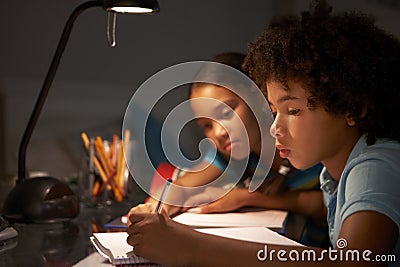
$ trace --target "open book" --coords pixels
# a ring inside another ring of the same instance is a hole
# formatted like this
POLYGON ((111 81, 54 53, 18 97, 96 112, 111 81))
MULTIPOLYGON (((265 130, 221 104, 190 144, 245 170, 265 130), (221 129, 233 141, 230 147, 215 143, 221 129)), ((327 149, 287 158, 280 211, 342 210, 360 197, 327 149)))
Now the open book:
MULTIPOLYGON (((146 263, 146 267, 150 262, 146 259, 138 256, 133 253, 132 248, 126 241, 128 236, 127 232, 109 232, 107 233, 94 233, 91 239, 92 242, 99 253, 110 260, 111 264, 118 265, 130 264, 130 265, 146 263)), ((301 246, 302 245, 281 235, 265 227, 230 227, 228 228, 208 228, 196 229, 197 231, 209 234, 214 235, 246 241, 269 244, 273 244, 301 246)))

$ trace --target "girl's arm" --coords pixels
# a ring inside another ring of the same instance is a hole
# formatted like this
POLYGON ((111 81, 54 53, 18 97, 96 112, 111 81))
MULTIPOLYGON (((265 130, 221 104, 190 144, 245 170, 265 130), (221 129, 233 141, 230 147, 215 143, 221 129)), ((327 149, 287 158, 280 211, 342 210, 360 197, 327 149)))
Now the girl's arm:
MULTIPOLYGON (((271 195, 266 195, 258 191, 250 192, 246 189, 235 188, 222 198, 196 209, 198 213, 205 213, 226 212, 249 206, 270 209, 286 210, 316 218, 326 218, 326 207, 323 202, 322 192, 319 190, 293 190, 271 195)), ((202 202, 200 201, 201 195, 196 197, 196 201, 202 202)), ((207 197, 207 188, 203 194, 207 197)))
MULTIPOLYGON (((219 177, 222 171, 213 165, 208 162, 202 162, 193 168, 193 170, 197 170, 199 171, 188 172, 183 175, 173 183, 183 187, 188 187, 192 188, 210 183, 219 177)), ((164 208, 170 216, 180 211, 187 198, 191 196, 188 194, 193 194, 195 190, 186 190, 191 193, 186 192, 183 188, 177 188, 171 187, 168 196, 168 203, 178 203, 181 205, 164 205, 164 208)), ((149 198, 148 202, 153 206, 157 204, 158 200, 153 198, 149 198)), ((162 188, 157 192, 160 193, 162 188)), ((133 208, 133 212, 136 207, 133 208)))

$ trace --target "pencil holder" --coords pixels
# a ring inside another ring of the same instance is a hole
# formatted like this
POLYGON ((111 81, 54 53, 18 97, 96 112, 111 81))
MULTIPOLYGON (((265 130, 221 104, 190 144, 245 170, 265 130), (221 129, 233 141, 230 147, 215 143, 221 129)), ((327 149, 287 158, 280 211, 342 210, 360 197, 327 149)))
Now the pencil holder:
POLYGON ((123 151, 124 142, 116 135, 113 135, 112 141, 104 140, 98 136, 95 138, 89 138, 86 133, 82 133, 81 135, 86 152, 87 152, 83 160, 80 178, 81 198, 82 205, 93 207, 102 207, 109 206, 116 202, 121 202, 127 199, 129 177, 129 173, 123 151))

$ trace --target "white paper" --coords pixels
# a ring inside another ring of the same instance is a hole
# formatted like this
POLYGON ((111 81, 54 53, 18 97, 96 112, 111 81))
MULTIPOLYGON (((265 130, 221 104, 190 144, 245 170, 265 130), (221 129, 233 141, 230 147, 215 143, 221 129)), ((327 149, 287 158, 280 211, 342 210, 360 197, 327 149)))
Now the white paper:
POLYGON ((286 211, 270 210, 264 210, 262 211, 234 212, 228 213, 222 213, 200 214, 187 212, 179 215, 172 219, 178 222, 195 227, 255 227, 259 226, 273 228, 282 228, 288 213, 286 211))
POLYGON ((299 246, 303 246, 301 244, 288 238, 283 236, 278 233, 271 230, 265 227, 231 227, 227 228, 206 228, 196 229, 197 231, 209 234, 230 238, 246 241, 268 244, 299 246))

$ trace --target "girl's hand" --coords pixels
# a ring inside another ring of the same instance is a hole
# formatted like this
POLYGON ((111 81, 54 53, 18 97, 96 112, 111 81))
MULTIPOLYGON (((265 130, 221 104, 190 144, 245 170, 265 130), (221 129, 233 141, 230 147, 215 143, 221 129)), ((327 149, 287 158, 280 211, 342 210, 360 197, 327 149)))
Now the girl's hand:
POLYGON ((221 198, 224 194, 226 194, 227 190, 216 187, 207 187, 204 191, 198 194, 192 196, 188 198, 185 202, 183 206, 186 207, 181 209, 181 211, 185 211, 191 207, 194 207, 207 204, 221 198))
MULTIPOLYGON (((219 213, 233 211, 243 207, 246 205, 246 200, 250 197, 249 193, 247 189, 235 188, 221 198, 213 202, 200 207, 194 208, 190 210, 196 213, 219 213)), ((207 188, 204 192, 189 199, 185 204, 185 206, 194 206, 203 204, 213 200, 212 196, 216 194, 215 190, 222 190, 217 188, 207 188), (196 201, 198 204, 193 205, 196 201), (203 201, 203 203, 200 202, 203 201)))

